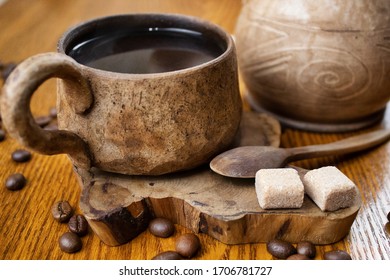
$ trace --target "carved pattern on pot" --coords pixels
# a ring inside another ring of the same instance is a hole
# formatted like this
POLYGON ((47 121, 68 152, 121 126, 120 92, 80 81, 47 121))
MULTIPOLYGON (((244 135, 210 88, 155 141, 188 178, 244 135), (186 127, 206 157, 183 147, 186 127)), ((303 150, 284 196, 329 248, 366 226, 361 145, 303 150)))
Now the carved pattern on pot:
POLYGON ((246 1, 244 5, 235 30, 240 70, 244 81, 249 92, 249 101, 255 106, 260 105, 263 109, 290 118, 294 118, 298 120, 319 123, 351 122, 355 119, 361 119, 382 110, 389 98, 390 84, 388 77, 390 70, 390 29, 381 27, 371 30, 326 28, 315 24, 303 24, 299 21, 289 21, 279 17, 272 18, 272 10, 264 11, 257 6, 258 1, 246 1), (352 106, 357 106, 354 110, 340 110, 352 106), (291 105, 296 106, 292 112, 291 105))

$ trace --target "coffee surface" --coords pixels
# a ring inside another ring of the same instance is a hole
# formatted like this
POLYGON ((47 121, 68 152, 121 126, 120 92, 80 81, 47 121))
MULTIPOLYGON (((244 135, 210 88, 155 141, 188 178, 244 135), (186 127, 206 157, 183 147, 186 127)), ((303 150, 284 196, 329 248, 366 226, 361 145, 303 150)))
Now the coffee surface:
POLYGON ((84 38, 84 40, 76 43, 68 51, 68 55, 72 57, 80 63, 94 68, 114 72, 139 74, 168 72, 193 67, 214 59, 223 53, 223 49, 216 42, 199 32, 184 29, 170 28, 144 28, 141 29, 121 31, 105 34, 90 38, 84 38))

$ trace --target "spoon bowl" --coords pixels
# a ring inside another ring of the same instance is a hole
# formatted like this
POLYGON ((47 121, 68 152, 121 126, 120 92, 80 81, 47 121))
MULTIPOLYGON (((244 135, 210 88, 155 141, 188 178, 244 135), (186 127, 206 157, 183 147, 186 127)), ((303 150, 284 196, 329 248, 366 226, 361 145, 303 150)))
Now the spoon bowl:
POLYGON ((383 129, 355 136, 331 143, 326 144, 314 145, 291 148, 278 148, 270 146, 245 146, 232 149, 225 152, 215 157, 210 163, 210 168, 215 172, 224 176, 238 178, 254 178, 258 170, 269 168, 278 168, 286 166, 288 163, 299 160, 325 156, 332 156, 362 151, 378 145, 386 141, 390 138, 390 129, 383 129))
POLYGON ((224 152, 213 159, 210 164, 210 168, 215 172, 228 177, 249 178, 254 177, 253 172, 256 170, 267 168, 278 168, 287 164, 288 152, 286 149, 278 148, 270 146, 243 146, 224 152))

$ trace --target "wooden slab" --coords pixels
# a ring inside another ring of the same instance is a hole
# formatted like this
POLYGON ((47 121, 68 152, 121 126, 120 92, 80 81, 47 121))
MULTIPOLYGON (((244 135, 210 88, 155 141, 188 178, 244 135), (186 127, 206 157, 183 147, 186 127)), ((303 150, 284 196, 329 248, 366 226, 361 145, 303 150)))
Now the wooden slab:
MULTIPOLYGON (((280 238, 295 243, 305 239, 316 244, 330 244, 338 241, 347 235, 360 207, 361 203, 358 199, 352 207, 334 212, 322 212, 307 196, 301 209, 265 210, 259 207, 254 185, 254 179, 236 179, 223 177, 211 171, 207 165, 197 169, 180 173, 154 177, 148 176, 125 176, 100 172, 95 170, 92 177, 83 176, 79 178, 83 188, 80 200, 80 207, 90 224, 93 230, 103 242, 111 246, 115 246, 126 243, 146 229, 149 222, 153 217, 165 217, 196 232, 205 233, 227 244, 233 244, 266 242, 274 238, 280 238)), ((267 115, 261 114, 247 113, 243 119, 240 136, 235 145, 249 145, 254 144, 279 145, 280 135, 280 127, 279 123, 267 115)))

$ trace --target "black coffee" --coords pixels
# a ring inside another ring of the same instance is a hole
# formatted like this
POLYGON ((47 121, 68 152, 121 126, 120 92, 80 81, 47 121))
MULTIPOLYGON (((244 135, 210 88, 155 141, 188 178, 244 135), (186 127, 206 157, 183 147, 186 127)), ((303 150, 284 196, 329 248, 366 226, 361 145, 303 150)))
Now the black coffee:
POLYGON ((84 41, 78 42, 66 52, 73 58, 80 63, 98 69, 122 73, 157 73, 173 71, 187 68, 202 64, 215 58, 223 53, 223 48, 199 32, 185 29, 171 28, 142 28, 142 29, 108 32, 102 35, 90 38, 85 38, 84 41))

